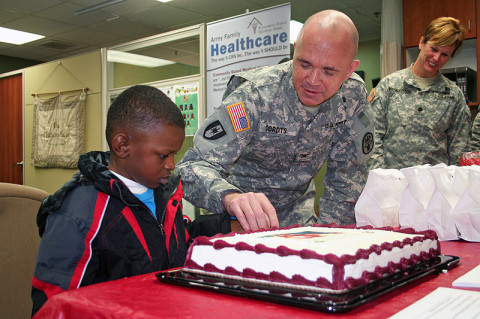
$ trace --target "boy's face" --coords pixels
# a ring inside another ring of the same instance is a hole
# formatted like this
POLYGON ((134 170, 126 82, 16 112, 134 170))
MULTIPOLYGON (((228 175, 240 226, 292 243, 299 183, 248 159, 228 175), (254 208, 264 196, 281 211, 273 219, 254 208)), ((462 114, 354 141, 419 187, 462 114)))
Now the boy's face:
POLYGON ((157 127, 147 130, 137 130, 128 137, 127 148, 128 155, 120 161, 118 167, 113 168, 115 171, 125 177, 143 185, 148 188, 155 189, 161 184, 166 184, 170 175, 170 172, 174 170, 175 166, 174 155, 181 149, 185 136, 185 130, 175 125, 158 125, 157 127))

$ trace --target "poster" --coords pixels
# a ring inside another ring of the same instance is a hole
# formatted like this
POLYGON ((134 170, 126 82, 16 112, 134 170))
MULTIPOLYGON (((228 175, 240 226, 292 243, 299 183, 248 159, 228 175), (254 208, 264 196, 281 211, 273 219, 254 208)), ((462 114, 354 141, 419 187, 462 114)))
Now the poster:
MULTIPOLYGON (((193 136, 199 127, 200 107, 200 82, 197 76, 195 79, 177 79, 170 81, 164 81, 145 84, 156 87, 168 96, 179 108, 184 118, 185 124, 185 136, 193 136)), ((110 105, 115 99, 125 88, 110 91, 110 105)))
POLYGON ((183 116, 185 123, 185 136, 193 136, 198 128, 199 124, 199 82, 192 82, 194 83, 189 83, 165 86, 166 87, 158 87, 161 91, 165 93, 179 108, 183 116))
POLYGON ((290 57, 289 29, 291 4, 286 4, 263 10, 257 11, 207 24, 206 48, 207 70, 206 84, 207 102, 207 116, 211 114, 216 107, 220 106, 223 94, 229 79, 234 74, 252 69, 258 66, 270 65, 279 63, 282 59, 290 57))

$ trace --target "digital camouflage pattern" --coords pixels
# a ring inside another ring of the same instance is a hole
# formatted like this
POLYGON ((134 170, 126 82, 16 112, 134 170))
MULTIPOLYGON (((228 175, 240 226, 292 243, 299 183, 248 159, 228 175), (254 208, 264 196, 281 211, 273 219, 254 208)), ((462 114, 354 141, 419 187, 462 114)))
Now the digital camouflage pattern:
POLYGON ((291 61, 277 65, 265 67, 238 74, 230 80, 221 105, 203 124, 194 137, 194 148, 188 151, 176 168, 181 172, 185 198, 195 206, 205 208, 214 213, 223 213, 221 198, 228 192, 260 192, 265 194, 277 211, 280 226, 297 224, 308 225, 316 221, 314 210, 315 188, 312 180, 319 171, 323 163, 328 160, 327 172, 325 178, 325 192, 320 201, 320 223, 354 224, 354 206, 365 184, 366 164, 373 147, 373 114, 367 102, 365 85, 359 76, 355 74, 345 82, 339 92, 313 112, 309 112, 300 102, 293 87, 291 61), (235 107, 238 113, 230 112, 235 107))
POLYGON ((415 79, 410 67, 396 72, 382 79, 372 91, 369 96, 375 115, 375 146, 373 154, 368 163, 369 169, 380 168, 388 168, 399 169, 416 165, 444 163, 448 165, 458 165, 460 156, 464 152, 468 152, 470 148, 470 141, 471 127, 470 112, 466 104, 463 93, 454 83, 439 73, 431 86, 421 89, 415 79))
POLYGON ((471 150, 474 152, 480 152, 480 116, 478 113, 473 122, 472 130, 471 145, 471 150))

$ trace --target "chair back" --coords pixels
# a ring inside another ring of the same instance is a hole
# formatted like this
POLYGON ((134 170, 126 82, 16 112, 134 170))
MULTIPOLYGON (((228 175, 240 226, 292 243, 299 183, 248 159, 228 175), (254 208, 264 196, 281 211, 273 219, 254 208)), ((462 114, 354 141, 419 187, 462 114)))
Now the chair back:
POLYGON ((0 281, 0 318, 30 318, 32 309, 31 292, 31 287, 36 257, 40 241, 36 219, 38 210, 43 199, 50 194, 42 190, 28 186, 6 183, 0 183, 0 281))

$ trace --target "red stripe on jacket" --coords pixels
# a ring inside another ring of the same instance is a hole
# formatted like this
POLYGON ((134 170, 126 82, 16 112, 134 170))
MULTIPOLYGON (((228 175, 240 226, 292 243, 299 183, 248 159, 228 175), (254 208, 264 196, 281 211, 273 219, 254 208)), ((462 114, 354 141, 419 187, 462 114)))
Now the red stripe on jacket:
MULTIPOLYGON (((166 238, 166 247, 169 253, 170 244, 169 246, 172 230, 174 233, 176 238, 177 246, 178 251, 178 237, 176 227, 174 223, 176 214, 178 209, 178 207, 181 203, 183 196, 183 190, 182 183, 180 182, 175 193, 171 197, 168 202, 166 208, 166 213, 165 218, 164 227, 166 238), (173 201, 176 201, 176 205, 174 205, 173 201)), ((188 240, 188 235, 186 231, 187 242, 188 240)))
POLYGON ((55 285, 49 284, 51 283, 45 282, 40 280, 35 277, 33 277, 32 284, 32 286, 39 290, 43 291, 46 294, 47 298, 51 298, 53 296, 59 293, 67 291, 55 285))
POLYGON ((133 213, 129 207, 128 206, 123 209, 121 213, 122 213, 132 228, 133 230, 140 242, 147 254, 151 262, 153 260, 152 259, 142 231, 133 213))
POLYGON ((82 280, 89 261, 90 261, 92 254, 92 249, 91 245, 97 234, 101 225, 102 220, 110 197, 106 193, 99 192, 96 202, 93 217, 92 224, 90 228, 84 241, 85 249, 83 254, 75 269, 68 289, 79 288, 82 280))

